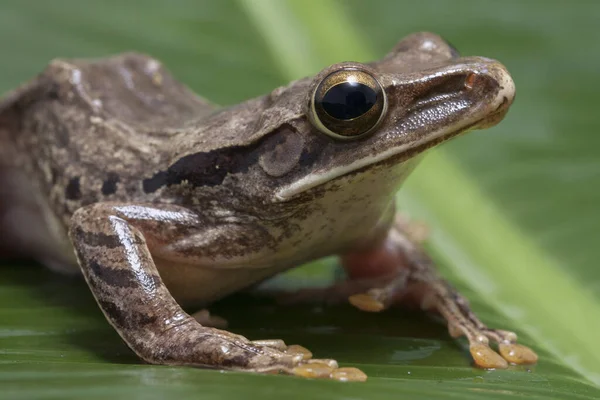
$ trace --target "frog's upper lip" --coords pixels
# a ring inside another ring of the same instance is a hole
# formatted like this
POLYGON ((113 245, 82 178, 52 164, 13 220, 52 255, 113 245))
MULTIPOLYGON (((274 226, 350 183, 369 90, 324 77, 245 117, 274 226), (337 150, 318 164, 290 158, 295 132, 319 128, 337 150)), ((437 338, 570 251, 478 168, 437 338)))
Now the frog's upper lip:
POLYGON ((488 128, 500 122, 508 110, 514 98, 515 92, 514 82, 505 67, 497 61, 481 57, 473 57, 472 62, 475 66, 473 71, 483 71, 486 79, 491 78, 497 85, 498 89, 495 96, 487 103, 485 115, 474 113, 472 118, 463 119, 430 132, 418 140, 393 146, 372 156, 361 157, 348 164, 338 166, 322 172, 315 172, 278 190, 275 194, 276 201, 285 201, 300 193, 340 177, 360 170, 368 166, 380 163, 390 159, 398 159, 398 155, 410 152, 414 154, 419 153, 440 142, 470 130, 488 128))

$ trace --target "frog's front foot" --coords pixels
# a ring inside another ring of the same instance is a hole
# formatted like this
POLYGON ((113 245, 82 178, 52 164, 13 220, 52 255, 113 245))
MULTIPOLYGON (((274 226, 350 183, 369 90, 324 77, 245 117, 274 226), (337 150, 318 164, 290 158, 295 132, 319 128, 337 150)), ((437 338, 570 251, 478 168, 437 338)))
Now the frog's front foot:
POLYGON ((312 352, 300 345, 286 345, 284 341, 277 339, 272 339, 268 340, 256 340, 251 343, 255 345, 271 348, 291 356, 296 360, 300 360, 297 366, 291 369, 283 369, 282 372, 298 376, 312 378, 324 378, 342 381, 366 381, 367 377, 363 372, 356 368, 348 367, 339 369, 337 361, 330 359, 312 359, 312 352))
POLYGON ((278 339, 260 340, 251 341, 243 336, 234 334, 226 331, 201 326, 191 318, 186 322, 166 331, 157 348, 148 348, 144 347, 136 349, 139 355, 148 362, 156 364, 179 365, 219 368, 240 371, 260 373, 280 373, 308 378, 322 378, 343 381, 365 381, 367 377, 363 372, 355 368, 339 368, 336 360, 326 359, 313 359, 310 351, 302 346, 296 345, 286 345, 284 341, 278 339))
POLYGON ((418 306, 423 309, 439 313, 447 321, 449 332, 452 337, 465 336, 469 342, 470 352, 476 364, 483 368, 506 368, 509 364, 532 364, 537 362, 537 354, 527 347, 516 343, 518 338, 515 333, 503 330, 491 329, 481 322, 470 308, 468 301, 444 280, 437 275, 433 262, 418 244, 414 232, 406 232, 408 226, 405 220, 399 220, 392 228, 383 243, 373 248, 345 254, 342 259, 345 268, 351 280, 372 280, 378 276, 387 276, 387 282, 360 293, 351 294, 348 299, 351 304, 364 311, 378 312, 398 303, 418 306), (490 341, 497 343, 500 355, 489 346, 490 341))

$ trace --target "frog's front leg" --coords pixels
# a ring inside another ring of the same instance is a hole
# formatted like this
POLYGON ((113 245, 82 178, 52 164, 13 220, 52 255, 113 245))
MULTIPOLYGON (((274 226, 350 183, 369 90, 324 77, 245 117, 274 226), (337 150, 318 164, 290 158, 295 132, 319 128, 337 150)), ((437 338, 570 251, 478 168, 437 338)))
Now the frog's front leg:
POLYGON ((183 230, 192 231, 200 223, 197 215, 185 208, 169 205, 141 205, 106 203, 98 203, 80 209, 73 215, 70 230, 70 236, 84 276, 97 302, 108 320, 132 350, 145 361, 156 364, 186 365, 255 372, 281 372, 294 375, 313 377, 327 377, 343 380, 364 380, 364 374, 356 369, 338 369, 334 360, 310 360, 310 352, 299 346, 286 346, 282 341, 251 341, 242 336, 225 331, 203 326, 183 311, 168 291, 161 278, 152 257, 153 250, 159 249, 173 240, 174 232, 183 230))
POLYGON ((469 341, 471 353, 477 365, 484 368, 507 368, 507 362, 518 364, 529 364, 537 362, 537 355, 530 349, 516 343, 517 337, 513 332, 489 328, 480 321, 471 309, 466 299, 437 274, 434 263, 416 241, 405 220, 399 220, 392 227, 384 241, 369 249, 347 253, 341 259, 351 280, 362 281, 379 276, 388 281, 365 292, 350 295, 349 300, 354 306, 365 311, 380 311, 396 303, 406 303, 419 305, 423 309, 438 312, 447 321, 450 334, 454 337, 465 336, 469 341), (490 339, 498 344, 501 357, 489 347, 490 339))

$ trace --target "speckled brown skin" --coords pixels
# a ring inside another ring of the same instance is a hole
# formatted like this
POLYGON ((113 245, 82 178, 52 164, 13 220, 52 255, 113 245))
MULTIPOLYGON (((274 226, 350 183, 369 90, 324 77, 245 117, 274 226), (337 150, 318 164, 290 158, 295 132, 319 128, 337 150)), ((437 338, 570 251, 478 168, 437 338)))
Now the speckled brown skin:
MULTIPOLYGON (((201 325, 182 310, 180 305, 200 306, 310 260, 333 254, 374 254, 385 249, 405 254, 409 248, 393 237, 404 237, 394 226, 394 195, 424 150, 467 130, 486 127, 498 123, 510 105, 514 92, 509 75, 499 63, 485 58, 460 58, 454 49, 436 35, 425 33, 408 36, 383 60, 367 65, 348 63, 330 66, 314 78, 306 78, 236 106, 218 110, 180 84, 155 60, 139 54, 126 54, 99 60, 55 60, 38 78, 0 100, 0 188, 0 233, 7 247, 32 255, 52 268, 68 272, 80 268, 102 311, 124 340, 142 358, 150 363, 179 364, 260 372, 279 371, 304 376, 327 376, 362 381, 364 373, 339 369, 333 360, 308 360, 307 351, 289 348, 280 342, 254 342, 237 335, 201 325), (387 96, 388 111, 375 130, 355 141, 340 140, 317 131, 307 114, 311 92, 331 72, 352 65, 376 76, 387 96)), ((432 265, 415 259, 407 269, 424 272, 427 289, 455 309, 462 300, 435 275, 432 265)), ((453 326, 481 328, 466 306, 460 305, 462 320, 437 307, 453 326)), ((393 279, 380 284, 395 290, 402 285, 393 279)))

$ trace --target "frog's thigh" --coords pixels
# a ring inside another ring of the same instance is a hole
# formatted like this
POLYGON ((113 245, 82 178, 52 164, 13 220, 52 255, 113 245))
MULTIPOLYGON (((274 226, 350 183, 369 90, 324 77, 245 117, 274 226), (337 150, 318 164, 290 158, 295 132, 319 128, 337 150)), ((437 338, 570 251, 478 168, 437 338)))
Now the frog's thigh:
MULTIPOLYGON (((244 337, 220 330, 203 326, 183 311, 168 291, 159 274, 148 247, 148 243, 164 243, 169 240, 168 235, 177 224, 197 224, 192 212, 176 206, 166 206, 125 205, 100 203, 82 208, 74 214, 71 225, 70 234, 82 271, 95 298, 106 317, 123 339, 142 359, 154 364, 189 365, 257 372, 279 371, 300 376, 336 378, 346 373, 337 369, 337 364, 329 360, 308 360, 307 353, 290 346, 282 350, 263 344, 275 342, 252 342, 244 337), (152 215, 162 218, 147 218, 152 215)), ((352 376, 357 381, 365 375, 356 370, 352 376)))
POLYGON ((11 168, 0 165, 0 256, 34 258, 56 271, 66 273, 77 273, 78 269, 72 253, 72 249, 66 238, 66 232, 50 210, 49 206, 40 203, 39 199, 31 194, 37 191, 28 176, 15 168, 11 168))
POLYGON ((358 308, 367 311, 380 311, 395 303, 417 305, 424 309, 438 312, 446 319, 451 336, 456 337, 465 335, 469 342, 471 353, 479 366, 486 368, 505 368, 508 362, 516 364, 529 364, 537 361, 537 356, 532 350, 516 343, 516 334, 507 331, 490 329, 479 320, 471 309, 466 299, 461 295, 447 282, 437 275, 433 261, 405 230, 406 224, 400 221, 393 226, 385 240, 377 246, 368 250, 346 254, 342 257, 343 263, 350 277, 359 280, 374 279, 378 276, 389 277, 387 283, 375 286, 365 292, 351 295, 348 300, 358 308), (497 342, 502 358, 488 346, 489 340, 497 342))

